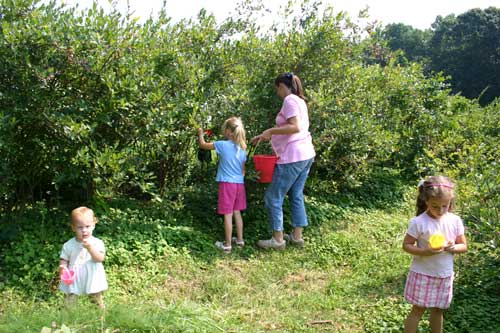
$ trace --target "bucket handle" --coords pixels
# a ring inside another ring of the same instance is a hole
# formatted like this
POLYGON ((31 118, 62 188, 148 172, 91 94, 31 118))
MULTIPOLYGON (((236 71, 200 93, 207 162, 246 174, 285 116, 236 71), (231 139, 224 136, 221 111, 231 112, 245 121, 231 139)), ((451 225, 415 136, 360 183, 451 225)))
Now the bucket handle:
MULTIPOLYGON (((265 141, 264 140, 260 140, 255 144, 256 145, 248 149, 248 153, 247 158, 250 159, 254 156, 257 149, 261 141, 265 141)), ((274 152, 273 155, 275 155, 274 152)))
POLYGON ((249 149, 249 151, 248 155, 247 160, 250 160, 254 155, 257 148, 261 141, 260 139, 254 146, 249 149))

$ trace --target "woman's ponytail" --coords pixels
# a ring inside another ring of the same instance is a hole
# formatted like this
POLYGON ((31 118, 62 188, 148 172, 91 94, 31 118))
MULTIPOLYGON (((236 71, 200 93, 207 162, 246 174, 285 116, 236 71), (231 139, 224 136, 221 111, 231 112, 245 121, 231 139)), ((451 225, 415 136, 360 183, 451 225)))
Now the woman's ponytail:
POLYGON ((282 83, 291 90, 292 94, 296 95, 301 98, 301 99, 306 100, 302 86, 300 78, 296 75, 292 74, 294 73, 289 72, 289 73, 280 74, 275 80, 275 84, 277 87, 281 83, 282 83))

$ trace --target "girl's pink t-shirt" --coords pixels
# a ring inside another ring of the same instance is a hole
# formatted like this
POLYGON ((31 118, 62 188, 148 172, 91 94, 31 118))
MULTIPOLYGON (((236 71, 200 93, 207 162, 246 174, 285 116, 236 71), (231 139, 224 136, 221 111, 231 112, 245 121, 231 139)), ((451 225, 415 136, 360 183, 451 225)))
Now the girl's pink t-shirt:
POLYGON ((282 107, 276 118, 276 126, 281 127, 287 125, 287 120, 293 117, 297 118, 300 132, 289 135, 272 135, 271 142, 274 152, 279 158, 277 162, 279 164, 293 163, 310 159, 315 156, 315 152, 311 135, 309 131, 309 123, 308 110, 305 101, 296 95, 290 94, 284 98, 282 107))
MULTIPOLYGON (((464 228, 463 223, 460 217, 452 213, 448 212, 438 220, 434 219, 425 212, 411 220, 408 229, 407 234, 417 239, 417 246, 420 248, 429 248, 429 238, 434 234, 439 232, 445 236, 445 240, 455 242, 456 238, 464 234, 464 228)), ((413 256, 413 260, 410 269, 412 271, 423 274, 436 277, 448 277, 453 275, 453 254, 444 250, 443 252, 430 256, 413 256)))

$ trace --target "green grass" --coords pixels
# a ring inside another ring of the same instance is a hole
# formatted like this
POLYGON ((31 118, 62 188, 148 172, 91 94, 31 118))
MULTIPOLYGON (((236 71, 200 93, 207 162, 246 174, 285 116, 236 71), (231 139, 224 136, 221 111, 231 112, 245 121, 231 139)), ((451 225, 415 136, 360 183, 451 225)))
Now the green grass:
MULTIPOLYGON (((185 193, 182 204, 115 201, 96 212, 100 220, 95 232, 105 242, 107 249, 106 269, 110 289, 105 293, 106 311, 100 312, 83 296, 77 309, 65 310, 62 293, 57 292, 56 275, 59 246, 71 236, 67 223, 67 213, 61 209, 49 210, 37 206, 14 219, 7 215, 1 216, 0 225, 15 246, 2 247, 0 259, 3 264, 0 277, 0 332, 48 332, 53 322, 57 327, 53 333, 78 332, 326 332, 401 332, 404 320, 410 308, 402 296, 411 257, 400 249, 402 240, 413 211, 413 197, 403 190, 398 195, 367 203, 352 195, 345 197, 310 195, 306 197, 310 225, 305 231, 306 248, 289 247, 283 252, 258 250, 255 244, 259 238, 269 237, 261 191, 258 187, 249 192, 249 206, 244 215, 246 246, 226 255, 215 249, 213 242, 223 237, 222 221, 212 209, 215 205, 215 193, 204 194, 205 189, 185 193), (40 212, 44 213, 41 226, 33 221, 40 221, 40 212)), ((498 250, 470 241, 470 251, 457 262, 456 292, 451 309, 445 313, 445 332, 485 332, 499 325, 498 250)), ((421 321, 420 332, 429 332, 428 316, 421 321)), ((285 215, 288 230, 289 216, 285 215)))
MULTIPOLYGON (((107 307, 104 312, 97 311, 84 297, 75 311, 64 310, 62 296, 59 292, 27 298, 20 285, 17 292, 12 287, 4 288, 1 305, 0 332, 40 332, 43 327, 50 327, 53 321, 60 327, 64 324, 75 332, 324 332, 399 332, 409 307, 402 299, 402 292, 410 258, 401 249, 401 241, 409 218, 408 209, 402 207, 391 209, 342 208, 326 203, 317 204, 314 200, 308 200, 313 222, 305 234, 307 244, 304 249, 290 247, 281 252, 257 250, 254 243, 260 235, 249 231, 246 248, 233 250, 229 255, 219 254, 210 244, 222 234, 221 223, 203 227, 189 222, 183 229, 195 228, 194 234, 199 235, 202 227, 208 240, 195 242, 195 248, 164 246, 160 255, 141 257, 141 251, 148 251, 149 245, 138 249, 134 260, 106 266, 110 287, 105 297, 107 307)), ((247 221, 247 229, 256 229, 253 225, 264 221, 247 221)))

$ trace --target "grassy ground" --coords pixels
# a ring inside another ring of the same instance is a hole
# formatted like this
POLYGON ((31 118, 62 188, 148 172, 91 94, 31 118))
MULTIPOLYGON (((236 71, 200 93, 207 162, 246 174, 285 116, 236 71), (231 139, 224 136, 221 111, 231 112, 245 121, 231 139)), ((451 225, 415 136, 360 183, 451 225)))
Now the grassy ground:
MULTIPOLYGON (((50 297, 34 297, 30 299, 21 293, 8 289, 3 292, 0 320, 0 332, 39 332, 55 323, 61 332, 362 332, 400 332, 404 318, 409 308, 401 298, 410 257, 401 251, 401 242, 410 214, 410 208, 378 209, 366 209, 357 207, 343 208, 325 205, 316 206, 314 202, 308 202, 314 222, 306 231, 306 247, 302 249, 290 247, 283 251, 261 251, 254 246, 259 234, 248 232, 246 247, 225 255, 211 249, 209 256, 198 256, 186 248, 171 248, 152 260, 139 260, 135 263, 106 266, 110 288, 106 295, 107 309, 103 312, 96 310, 86 299, 81 299, 79 309, 64 310, 61 294, 56 292, 50 297)), ((221 225, 217 225, 215 234, 222 234, 221 225)))

